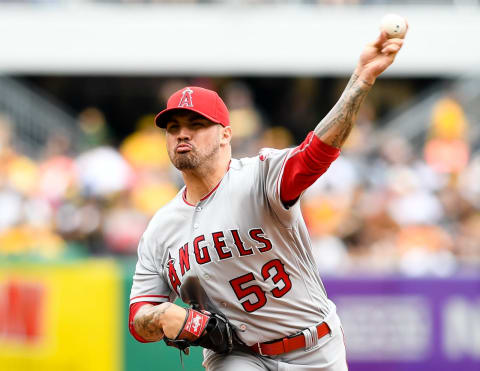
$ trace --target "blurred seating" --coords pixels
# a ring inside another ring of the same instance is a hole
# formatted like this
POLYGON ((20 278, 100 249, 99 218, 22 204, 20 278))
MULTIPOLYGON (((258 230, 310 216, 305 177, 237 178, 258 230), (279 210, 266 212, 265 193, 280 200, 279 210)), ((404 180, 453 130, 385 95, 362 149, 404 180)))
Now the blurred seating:
MULTIPOLYGON (((480 152, 468 140, 469 124, 461 103, 445 91, 432 107, 422 152, 418 145, 397 132, 383 133, 380 145, 374 146, 376 107, 368 101, 359 114, 358 122, 340 157, 322 177, 303 195, 302 204, 307 225, 311 233, 315 259, 322 272, 335 275, 363 272, 398 273, 410 276, 449 276, 461 269, 476 270, 480 267, 480 182, 480 152), (461 146, 445 155, 445 149, 435 147, 438 140, 461 146)), ((3 256, 34 256, 46 259, 62 257, 74 250, 91 254, 135 254, 138 241, 149 220, 156 211, 175 196, 182 184, 180 175, 170 164, 166 150, 164 133, 153 125, 153 115, 140 116, 135 130, 116 147, 111 145, 112 141, 104 114, 97 108, 87 108, 78 117, 82 140, 79 144, 80 151, 74 156, 69 153, 68 138, 52 137, 46 143, 43 154, 33 159, 13 148, 15 122, 0 112, 0 252, 3 256)), ((201 82, 221 90, 232 110, 232 124, 235 134, 234 157, 255 155, 261 147, 285 148, 294 145, 293 136, 286 127, 269 122, 262 114, 248 85, 234 81, 215 87, 212 80, 201 82)), ((160 88, 159 98, 164 99, 174 87, 185 82, 172 80, 160 88)), ((312 86, 302 82, 298 94, 310 95, 312 86)))

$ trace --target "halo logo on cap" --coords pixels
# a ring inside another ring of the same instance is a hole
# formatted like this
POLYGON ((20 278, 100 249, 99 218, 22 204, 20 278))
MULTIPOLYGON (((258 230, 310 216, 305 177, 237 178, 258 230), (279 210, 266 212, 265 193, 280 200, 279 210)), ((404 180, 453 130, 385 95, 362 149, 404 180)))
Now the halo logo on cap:
POLYGON ((168 121, 171 117, 170 114, 179 110, 183 110, 195 112, 209 120, 215 123, 220 124, 225 127, 230 125, 229 120, 229 113, 225 104, 215 91, 200 87, 190 86, 181 89, 172 94, 167 101, 167 107, 155 116, 155 124, 162 128, 166 128, 168 121), (193 97, 195 98, 195 102, 193 102, 193 97))
POLYGON ((178 107, 193 107, 192 94, 195 92, 189 88, 187 88, 183 90, 181 99, 180 100, 178 107))

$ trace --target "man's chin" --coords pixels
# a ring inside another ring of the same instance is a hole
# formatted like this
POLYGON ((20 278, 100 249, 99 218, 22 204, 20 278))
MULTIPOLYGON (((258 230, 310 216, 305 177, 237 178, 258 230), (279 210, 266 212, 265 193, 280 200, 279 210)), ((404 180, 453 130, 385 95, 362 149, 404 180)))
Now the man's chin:
POLYGON ((176 155, 174 159, 173 164, 177 169, 181 171, 188 170, 192 170, 198 167, 198 165, 197 161, 186 153, 187 154, 182 154, 176 155))

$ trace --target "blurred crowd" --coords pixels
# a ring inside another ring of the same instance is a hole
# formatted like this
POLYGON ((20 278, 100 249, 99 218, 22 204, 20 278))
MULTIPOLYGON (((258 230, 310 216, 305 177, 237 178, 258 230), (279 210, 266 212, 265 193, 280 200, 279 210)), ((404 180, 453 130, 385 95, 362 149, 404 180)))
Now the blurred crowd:
POLYGON ((347 273, 354 271, 377 273, 395 272, 411 276, 448 276, 458 272, 480 272, 480 151, 472 151, 468 138, 470 126, 479 122, 469 123, 461 106, 454 97, 445 92, 445 97, 437 101, 431 113, 431 119, 423 140, 413 143, 400 136, 375 132, 371 118, 366 110, 361 111, 358 122, 339 158, 330 169, 304 196, 304 210, 316 248, 316 259, 320 269, 332 274, 347 273), (373 141, 379 143, 371 151, 365 144, 373 141))
MULTIPOLYGON (((354 272, 397 273, 412 276, 448 276, 460 271, 464 272, 479 270, 480 264, 480 152, 472 150, 468 139, 470 126, 478 123, 469 123, 461 106, 454 98, 446 94, 433 108, 427 134, 421 143, 412 143, 401 137, 382 134, 375 126, 376 108, 368 101, 359 113, 357 124, 337 161, 302 197, 302 206, 312 239, 316 261, 322 273, 340 275, 354 272)), ((0 113, 0 254, 8 258, 23 257, 45 259, 108 254, 135 255, 138 241, 148 222, 157 209, 173 198, 183 184, 179 172, 171 166, 166 152, 164 132, 153 125, 154 112, 139 118, 135 131, 114 147, 106 117, 100 109, 88 106, 77 116, 81 137, 76 139, 80 147, 78 153, 72 154, 69 145, 71 138, 52 136, 39 157, 29 158, 14 148, 15 123, 13 118, 0 113)), ((229 108, 234 138, 232 143, 234 158, 255 155, 263 147, 284 148, 296 145, 293 135, 283 126, 276 126, 263 116, 248 85, 235 81, 222 89, 221 94, 229 108)), ((160 88, 160 108, 172 92, 183 86, 184 81, 173 81, 160 88)))

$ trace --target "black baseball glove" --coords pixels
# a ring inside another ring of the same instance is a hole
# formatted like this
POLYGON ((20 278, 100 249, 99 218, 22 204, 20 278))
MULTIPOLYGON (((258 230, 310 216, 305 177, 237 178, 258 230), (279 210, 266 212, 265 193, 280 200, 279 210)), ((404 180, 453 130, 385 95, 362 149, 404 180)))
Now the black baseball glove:
POLYGON ((164 338, 165 343, 169 346, 173 346, 188 354, 190 346, 200 346, 214 351, 221 354, 227 354, 231 352, 236 344, 243 344, 240 339, 236 336, 233 326, 223 314, 215 313, 211 313, 203 310, 199 311, 192 308, 187 308, 186 318, 183 326, 180 330, 175 339, 164 338))

